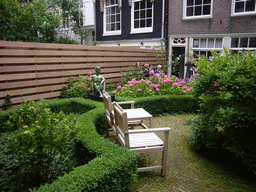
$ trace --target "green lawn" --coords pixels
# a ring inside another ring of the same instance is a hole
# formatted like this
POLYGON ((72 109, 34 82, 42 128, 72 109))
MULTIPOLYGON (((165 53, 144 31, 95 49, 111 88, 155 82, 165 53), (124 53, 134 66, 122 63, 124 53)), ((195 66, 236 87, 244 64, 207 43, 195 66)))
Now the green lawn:
MULTIPOLYGON (((168 163, 167 175, 165 177, 161 177, 160 171, 155 171, 139 173, 138 181, 131 187, 130 192, 141 191, 149 192, 158 191, 217 191, 256 191, 256 177, 245 170, 241 163, 237 163, 234 159, 236 157, 231 157, 231 159, 227 160, 227 154, 222 151, 218 151, 213 154, 213 151, 208 151, 208 156, 204 156, 192 150, 188 142, 191 135, 190 127, 182 124, 189 118, 197 116, 195 115, 179 115, 175 116, 153 117, 153 127, 157 128, 160 127, 171 127, 171 130, 169 138, 168 163), (219 157, 213 159, 209 157, 210 154, 213 157, 219 157), (235 166, 229 166, 233 164, 235 166)), ((161 158, 161 153, 140 154, 139 166, 151 166, 160 164, 161 158)), ((115 136, 111 133, 110 139, 117 142, 115 136)))

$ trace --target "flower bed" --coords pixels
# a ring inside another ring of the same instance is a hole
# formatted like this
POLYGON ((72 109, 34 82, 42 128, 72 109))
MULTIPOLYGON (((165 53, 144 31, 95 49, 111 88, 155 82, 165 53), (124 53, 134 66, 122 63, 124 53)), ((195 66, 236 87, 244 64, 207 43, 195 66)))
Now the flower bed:
MULTIPOLYGON (((160 95, 188 95, 193 93, 194 89, 193 90, 193 85, 196 80, 196 78, 187 79, 185 80, 181 80, 177 77, 172 76, 168 77, 162 73, 161 74, 155 73, 153 72, 155 71, 151 71, 149 72, 150 76, 148 79, 143 79, 139 80, 133 79, 123 86, 118 86, 117 89, 112 92, 113 94, 121 96, 132 97, 130 98, 142 97, 160 95)), ((197 77, 200 74, 196 74, 197 77)))

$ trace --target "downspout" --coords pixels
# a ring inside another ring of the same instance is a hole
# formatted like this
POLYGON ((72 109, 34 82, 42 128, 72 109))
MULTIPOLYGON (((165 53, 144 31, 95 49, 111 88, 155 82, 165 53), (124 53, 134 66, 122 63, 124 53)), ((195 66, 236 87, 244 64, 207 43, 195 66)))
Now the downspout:
MULTIPOLYGON (((164 23, 165 9, 165 0, 162 0, 162 30, 161 37, 161 41, 162 41, 166 40, 164 38, 164 30, 165 28, 164 23)), ((162 46, 164 45, 161 45, 161 48, 164 48, 162 46)))

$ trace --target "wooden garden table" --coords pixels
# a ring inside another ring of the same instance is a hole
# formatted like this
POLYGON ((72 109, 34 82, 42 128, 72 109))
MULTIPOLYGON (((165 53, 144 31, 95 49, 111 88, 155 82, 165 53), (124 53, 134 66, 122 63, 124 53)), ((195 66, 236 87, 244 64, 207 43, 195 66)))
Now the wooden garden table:
POLYGON ((153 116, 145 110, 142 108, 135 108, 133 109, 124 109, 123 111, 127 113, 127 119, 128 121, 139 120, 148 120, 149 122, 149 128, 152 128, 152 120, 153 116))

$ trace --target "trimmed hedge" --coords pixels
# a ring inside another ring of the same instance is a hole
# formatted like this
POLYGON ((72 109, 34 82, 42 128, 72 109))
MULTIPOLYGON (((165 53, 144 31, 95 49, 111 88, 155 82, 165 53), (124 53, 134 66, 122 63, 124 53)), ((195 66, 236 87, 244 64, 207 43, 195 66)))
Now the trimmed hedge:
MULTIPOLYGON (((161 95, 159 96, 144 97, 136 98, 130 98, 126 97, 116 96, 116 101, 135 101, 135 107, 138 108, 143 108, 147 111, 154 116, 158 116, 164 114, 174 114, 191 113, 193 114, 198 113, 199 107, 199 100, 195 98, 191 95, 161 95)), ((123 108, 128 108, 129 106, 127 105, 123 108)))
MULTIPOLYGON (((91 156, 97 156, 86 164, 76 168, 68 174, 60 177, 51 184, 46 184, 38 189, 30 189, 30 191, 45 191, 49 192, 54 191, 121 191, 127 191, 129 186, 130 186, 137 180, 137 167, 138 153, 129 150, 108 140, 103 138, 98 132, 102 133, 105 129, 105 122, 104 107, 103 103, 93 101, 81 98, 73 98, 69 99, 64 99, 47 102, 47 107, 51 108, 53 111, 57 112, 61 110, 65 113, 75 112, 82 114, 77 121, 82 125, 82 130, 78 135, 78 140, 87 150, 82 152, 84 152, 85 159, 91 156)), ((12 109, 5 112, 0 112, 0 119, 8 120, 7 116, 16 111, 12 109)))

